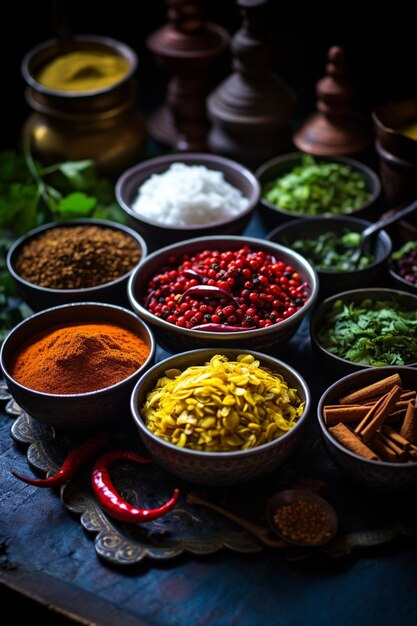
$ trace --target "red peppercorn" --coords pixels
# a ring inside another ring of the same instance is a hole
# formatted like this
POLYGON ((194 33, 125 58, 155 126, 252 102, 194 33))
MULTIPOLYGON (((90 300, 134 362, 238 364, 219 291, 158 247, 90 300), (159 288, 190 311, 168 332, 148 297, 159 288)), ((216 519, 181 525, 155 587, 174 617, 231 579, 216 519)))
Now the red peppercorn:
POLYGON ((188 255, 178 258, 172 255, 167 260, 167 266, 162 268, 150 281, 145 299, 145 305, 153 314, 179 326, 190 328, 205 323, 237 325, 244 327, 267 327, 291 316, 305 303, 309 296, 309 288, 291 266, 261 251, 253 251, 247 246, 242 246, 241 250, 231 251, 205 250, 192 256, 188 255), (207 292, 198 294, 198 289, 192 294, 182 296, 187 289, 200 286, 218 287, 219 291, 215 297, 208 297, 207 292), (228 293, 235 303, 231 303, 229 297, 225 299, 224 292, 228 293))

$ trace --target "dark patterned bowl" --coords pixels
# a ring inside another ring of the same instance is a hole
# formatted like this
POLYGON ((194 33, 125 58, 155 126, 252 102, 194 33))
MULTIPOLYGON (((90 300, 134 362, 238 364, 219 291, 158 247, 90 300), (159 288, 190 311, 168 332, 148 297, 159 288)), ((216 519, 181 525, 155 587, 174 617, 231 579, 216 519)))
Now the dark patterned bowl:
POLYGON ((299 373, 285 363, 267 355, 244 349, 215 349, 211 348, 185 352, 168 358, 154 366, 140 378, 134 389, 131 400, 131 411, 140 436, 153 458, 171 472, 181 478, 192 482, 210 485, 223 485, 239 483, 259 478, 271 472, 284 462, 298 444, 302 430, 307 420, 311 405, 311 398, 309 388, 299 373), (183 370, 190 366, 202 364, 218 353, 233 359, 243 352, 251 354, 272 371, 282 374, 289 386, 296 389, 301 400, 305 402, 305 408, 301 417, 293 428, 278 439, 251 449, 229 452, 206 452, 183 448, 168 442, 152 433, 146 426, 142 418, 140 408, 143 404, 147 395, 155 386, 157 381, 167 369, 176 368, 183 370))
POLYGON ((343 446, 329 433, 323 417, 323 407, 330 404, 337 404, 340 397, 347 394, 356 389, 366 386, 395 373, 399 374, 405 388, 416 389, 417 385, 417 368, 403 366, 370 368, 349 374, 332 385, 324 392, 318 404, 317 415, 322 436, 327 450, 333 459, 350 477, 364 485, 377 490, 403 491, 417 488, 417 462, 399 463, 393 463, 366 459, 347 449, 343 446))
POLYGON ((129 280, 128 289, 129 300, 134 311, 154 329, 158 342, 173 351, 217 346, 242 347, 268 352, 286 343, 296 331, 301 322, 311 309, 317 297, 318 285, 316 272, 302 256, 278 244, 248 237, 217 236, 192 239, 168 246, 150 254, 136 269, 129 280), (215 248, 221 251, 237 250, 246 244, 253 250, 262 250, 291 265, 300 275, 302 282, 307 282, 310 286, 310 296, 306 303, 292 316, 268 327, 236 332, 217 332, 189 329, 177 326, 149 312, 144 305, 148 283, 165 263, 168 257, 196 253, 200 251, 215 248))
MULTIPOLYGON (((322 364, 331 372, 334 377, 338 375, 341 376, 357 370, 366 369, 374 366, 354 362, 336 355, 331 352, 322 345, 319 336, 320 330, 325 327, 327 314, 330 312, 335 302, 339 300, 345 305, 358 304, 364 300, 369 299, 373 301, 388 301, 394 307, 404 307, 404 310, 417 312, 417 296, 406 292, 392 289, 378 288, 373 287, 340 292, 326 299, 318 305, 313 314, 311 319, 310 330, 312 346, 313 351, 322 364)), ((409 366, 417 364, 416 361, 404 364, 409 366)))
POLYGON ((130 395, 136 382, 145 370, 153 364, 155 352, 155 344, 152 333, 144 323, 131 312, 123 308, 107 304, 91 303, 75 303, 48 309, 25 319, 12 330, 3 342, 0 354, 0 366, 10 392, 18 405, 34 418, 50 426, 59 428, 82 429, 104 425, 116 419, 122 419, 128 415, 130 395), (145 342, 149 348, 149 356, 139 369, 125 379, 111 386, 87 393, 69 394, 56 394, 40 392, 24 386, 16 381, 11 374, 11 365, 15 356, 23 345, 36 334, 61 325, 73 325, 81 322, 104 323, 115 324, 131 331, 145 342))
MULTIPOLYGON (((400 275, 396 269, 396 263, 394 260, 395 253, 400 251, 397 250, 392 253, 388 265, 390 280, 394 288, 403 290, 413 294, 417 296, 417 284, 409 281, 404 278, 400 275)), ((411 275, 416 275, 416 270, 415 272, 411 275)), ((417 239, 413 240, 417 242, 417 239)), ((415 265, 415 263, 412 264, 415 265)))
POLYGON ((106 220, 88 219, 69 220, 64 222, 46 224, 32 230, 21 237, 11 247, 7 256, 7 267, 12 277, 21 298, 35 311, 39 311, 56 306, 74 302, 101 302, 123 306, 128 306, 127 293, 127 283, 134 268, 119 278, 99 285, 87 288, 69 289, 47 288, 26 280, 16 271, 16 262, 22 250, 27 243, 52 228, 66 228, 81 225, 94 226, 113 230, 129 236, 133 239, 141 253, 140 263, 147 253, 147 246, 145 240, 135 231, 121 224, 106 220))
MULTIPOLYGON (((355 289, 373 285, 387 273, 387 261, 392 249, 391 239, 387 233, 382 230, 377 234, 372 250, 375 258, 374 262, 364 268, 347 271, 332 271, 316 268, 319 281, 319 297, 322 299, 346 289, 355 289)), ((361 233, 371 222, 352 216, 338 216, 336 217, 325 217, 307 218, 303 220, 292 220, 281 225, 272 230, 267 236, 269 240, 291 248, 295 240, 312 240, 327 233, 333 233, 340 238, 347 231, 361 233)), ((298 250, 302 254, 308 258, 304 253, 298 250)))

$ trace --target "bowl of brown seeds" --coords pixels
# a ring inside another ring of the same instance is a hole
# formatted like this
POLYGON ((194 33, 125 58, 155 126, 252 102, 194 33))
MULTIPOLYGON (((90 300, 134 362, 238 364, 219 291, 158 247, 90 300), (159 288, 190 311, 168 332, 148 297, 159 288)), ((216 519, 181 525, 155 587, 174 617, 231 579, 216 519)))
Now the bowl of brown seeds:
POLYGON ((80 219, 57 223, 50 223, 30 231, 13 244, 7 255, 7 267, 16 285, 19 295, 35 312, 62 304, 87 301, 102 302, 127 306, 127 282, 132 272, 147 254, 147 245, 141 235, 124 225, 104 220, 80 219))

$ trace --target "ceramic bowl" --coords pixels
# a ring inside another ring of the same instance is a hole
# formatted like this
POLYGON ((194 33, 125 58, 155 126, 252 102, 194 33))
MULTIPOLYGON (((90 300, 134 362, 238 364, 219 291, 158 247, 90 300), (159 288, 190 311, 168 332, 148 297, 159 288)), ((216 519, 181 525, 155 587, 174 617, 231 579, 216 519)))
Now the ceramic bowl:
POLYGON ((218 236, 197 238, 171 245, 150 254, 133 273, 128 283, 128 297, 133 310, 151 326, 155 332, 159 343, 168 349, 174 351, 215 346, 242 347, 269 352, 286 343, 296 331, 302 320, 308 313, 316 300, 318 289, 318 283, 315 271, 303 257, 280 245, 262 240, 248 237, 223 237, 218 236), (245 243, 253 250, 262 250, 287 263, 291 264, 300 275, 302 282, 307 282, 310 286, 310 296, 306 303, 292 316, 268 327, 236 332, 215 332, 189 329, 177 326, 148 311, 144 304, 149 282, 172 255, 194 254, 202 250, 213 249, 223 251, 240 249, 245 243))
MULTIPOLYGON (((351 215, 371 220, 376 216, 376 210, 379 200, 381 192, 381 185, 378 177, 376 173, 363 163, 347 157, 338 156, 330 157, 321 156, 316 158, 317 161, 333 162, 350 165, 353 170, 361 174, 365 179, 366 183, 366 187, 370 194, 368 201, 358 208, 352 211, 351 215)), ((261 191, 266 183, 275 179, 288 173, 295 167, 300 164, 302 157, 306 155, 301 152, 296 152, 283 155, 272 159, 263 164, 256 170, 255 174, 261 186, 261 191)), ((323 215, 314 216, 306 214, 297 213, 280 208, 264 199, 261 192, 261 197, 260 201, 261 213, 265 222, 271 226, 295 219, 300 220, 308 218, 323 217, 323 215)))
POLYGON ((116 198, 122 209, 127 213, 130 225, 145 237, 151 250, 188 238, 194 238, 200 236, 227 234, 234 235, 242 233, 253 210, 257 206, 260 196, 260 187, 257 180, 250 170, 239 163, 223 157, 212 154, 198 153, 182 153, 161 156, 144 161, 127 170, 118 180, 116 184, 116 198), (172 164, 179 162, 188 165, 200 165, 223 173, 225 180, 240 191, 249 201, 248 205, 237 216, 227 217, 205 224, 192 224, 185 226, 174 226, 165 224, 133 211, 132 204, 137 195, 139 187, 154 174, 160 174, 166 171, 172 164))
POLYGON ((318 403, 317 416, 323 440, 328 452, 338 466, 353 479, 362 485, 374 489, 398 492, 417 488, 417 462, 397 463, 365 459, 341 445, 329 432, 323 416, 323 407, 330 404, 337 404, 339 398, 355 390, 366 386, 395 373, 400 375, 404 388, 415 389, 417 382, 417 370, 412 367, 387 367, 369 368, 349 374, 331 385, 323 394, 318 403))
POLYGON ((289 385, 297 390, 299 398, 305 402, 305 409, 297 424, 289 431, 278 439, 251 449, 229 452, 206 452, 183 448, 166 441, 152 433, 145 425, 141 412, 146 396, 155 386, 157 381, 167 369, 176 368, 183 370, 190 366, 202 364, 218 353, 232 359, 242 352, 242 349, 221 348, 221 350, 213 348, 196 350, 182 353, 168 358, 152 367, 137 383, 132 394, 131 403, 131 411, 141 439, 154 459, 171 472, 184 480, 209 485, 220 485, 233 484, 257 479, 274 470, 285 461, 298 444, 302 430, 307 420, 311 404, 310 392, 306 383, 299 373, 285 363, 267 355, 249 350, 245 346, 244 351, 253 355, 264 366, 277 373, 281 374, 289 385))
MULTIPOLYGON (((373 367, 362 363, 352 362, 345 358, 339 357, 323 347, 319 337, 320 329, 326 326, 326 316, 331 310, 336 301, 340 301, 346 305, 352 304, 356 305, 367 299, 374 301, 385 301, 392 303, 393 307, 417 312, 417 296, 399 290, 379 288, 360 289, 342 292, 334 295, 326 299, 317 307, 312 316, 310 327, 311 338, 313 351, 322 364, 327 367, 333 376, 341 375, 345 375, 354 371, 373 367)), ((417 365, 417 360, 404 364, 407 365, 417 365)))
MULTIPOLYGON (((392 243, 388 234, 384 231, 380 231, 375 238, 372 249, 375 259, 373 263, 362 269, 347 271, 332 271, 316 268, 319 280, 319 297, 322 299, 339 292, 343 289, 353 289, 377 285, 378 280, 383 279, 387 271, 387 261, 392 249, 392 243)), ((267 239, 285 246, 292 248, 295 241, 300 240, 312 240, 327 233, 333 233, 340 237, 346 232, 362 232, 371 222, 355 217, 347 216, 339 216, 337 217, 324 217, 310 218, 303 220, 293 220, 284 223, 274 229, 267 235, 267 239)), ((314 265, 311 260, 302 251, 297 250, 302 254, 314 265)))
POLYGON ((35 228, 14 242, 7 255, 7 267, 12 277, 21 298, 35 311, 40 311, 52 307, 74 302, 84 302, 89 301, 109 303, 128 307, 127 292, 127 286, 128 280, 134 268, 117 279, 93 287, 78 289, 62 289, 42 287, 22 278, 17 271, 16 263, 24 247, 35 238, 53 228, 67 228, 80 225, 94 226, 113 230, 129 236, 134 240, 141 253, 140 262, 147 255, 147 244, 140 234, 124 225, 105 220, 85 219, 79 219, 58 223, 51 223, 35 228))
POLYGON ((35 419, 50 426, 67 429, 85 429, 107 424, 117 419, 122 419, 129 414, 129 401, 132 390, 138 379, 154 361, 155 344, 151 330, 135 315, 126 309, 112 305, 96 303, 75 303, 51 308, 33 315, 20 323, 11 331, 3 342, 0 354, 0 366, 10 392, 19 406, 35 419), (106 323, 118 325, 131 331, 145 342, 149 348, 149 356, 140 368, 127 378, 111 386, 87 393, 69 394, 55 394, 36 391, 21 384, 14 379, 11 373, 12 361, 23 345, 36 335, 61 325, 73 325, 81 322, 106 323))
MULTIPOLYGON (((398 272, 396 268, 396 262, 402 258, 394 260, 394 256, 398 251, 394 251, 394 253, 390 256, 388 265, 389 273, 390 280, 393 287, 399 289, 409 292, 417 296, 417 284, 411 282, 402 277, 398 272)), ((417 276, 417 269, 415 269, 413 273, 414 276, 417 276)), ((417 247, 417 239, 413 242, 417 247)), ((417 262, 412 265, 417 266, 417 262)), ((400 254, 402 255, 402 251, 400 254)))

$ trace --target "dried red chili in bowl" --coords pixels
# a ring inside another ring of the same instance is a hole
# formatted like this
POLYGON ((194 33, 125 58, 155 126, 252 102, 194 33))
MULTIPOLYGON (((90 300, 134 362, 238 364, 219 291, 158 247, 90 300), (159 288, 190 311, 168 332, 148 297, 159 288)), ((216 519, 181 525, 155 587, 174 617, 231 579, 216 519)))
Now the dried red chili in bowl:
POLYGON ((217 341, 232 346, 242 345, 257 349, 282 345, 295 331, 301 321, 315 301, 317 294, 317 278, 314 269, 303 257, 279 244, 248 237, 202 237, 166 247, 150 255, 132 275, 128 287, 128 296, 133 309, 154 327, 161 342, 169 348, 207 347, 217 341))

